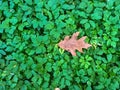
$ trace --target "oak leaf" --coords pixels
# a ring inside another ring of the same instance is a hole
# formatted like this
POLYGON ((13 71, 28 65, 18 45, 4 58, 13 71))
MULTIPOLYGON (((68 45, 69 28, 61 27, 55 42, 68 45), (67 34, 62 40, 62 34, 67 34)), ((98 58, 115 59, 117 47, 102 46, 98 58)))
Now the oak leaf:
POLYGON ((75 33, 71 36, 71 38, 68 36, 65 37, 63 41, 62 39, 58 44, 59 47, 69 52, 74 56, 76 56, 76 54, 75 50, 78 50, 79 52, 83 52, 82 49, 85 48, 86 49, 91 46, 91 45, 87 43, 86 44, 84 40, 86 39, 86 36, 81 37, 83 38, 77 39, 77 37, 79 34, 79 32, 77 32, 75 33))

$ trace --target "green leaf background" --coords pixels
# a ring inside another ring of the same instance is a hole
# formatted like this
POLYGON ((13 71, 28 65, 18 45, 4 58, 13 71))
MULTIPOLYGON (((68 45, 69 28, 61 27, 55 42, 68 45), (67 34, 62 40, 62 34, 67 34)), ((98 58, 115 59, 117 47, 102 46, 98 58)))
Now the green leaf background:
POLYGON ((120 36, 120 0, 0 0, 0 90, 54 90, 57 86, 62 90, 119 90, 120 88, 120 36), (59 48, 57 44, 62 40, 63 40, 65 36, 70 35, 76 32, 80 32, 79 38, 83 36, 87 36, 86 42, 90 43, 93 46, 86 50, 84 48, 84 54, 77 51, 77 56, 73 57, 70 53, 59 48))

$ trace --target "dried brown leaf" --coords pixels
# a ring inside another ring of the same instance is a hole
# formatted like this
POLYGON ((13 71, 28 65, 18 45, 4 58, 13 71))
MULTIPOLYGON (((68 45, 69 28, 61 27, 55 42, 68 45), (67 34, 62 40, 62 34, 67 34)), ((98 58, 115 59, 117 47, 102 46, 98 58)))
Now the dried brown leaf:
POLYGON ((68 51, 69 52, 74 56, 76 56, 76 54, 75 50, 78 50, 79 52, 83 52, 82 49, 85 48, 86 49, 91 46, 91 45, 87 43, 86 44, 84 40, 86 39, 86 36, 83 37, 77 40, 77 36, 79 35, 79 32, 77 32, 73 34, 71 38, 68 36, 65 37, 63 41, 62 39, 58 44, 59 47, 63 49, 68 51))

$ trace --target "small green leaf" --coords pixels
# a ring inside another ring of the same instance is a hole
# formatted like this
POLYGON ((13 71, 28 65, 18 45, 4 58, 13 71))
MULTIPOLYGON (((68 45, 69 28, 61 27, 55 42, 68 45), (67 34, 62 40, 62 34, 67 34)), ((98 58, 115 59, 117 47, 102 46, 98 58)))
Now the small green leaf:
POLYGON ((13 78, 13 82, 17 82, 18 81, 18 77, 15 75, 13 78))
POLYGON ((86 10, 87 13, 91 13, 93 9, 93 5, 90 4, 90 6, 89 4, 86 10))
POLYGON ((47 63, 45 69, 49 72, 50 72, 52 71, 52 67, 51 69, 52 65, 51 63, 47 63))
POLYGON ((67 86, 70 86, 71 84, 69 80, 66 80, 65 82, 67 86))
POLYGON ((108 54, 107 56, 107 60, 110 61, 112 60, 112 54, 108 54))
POLYGON ((39 78, 37 82, 39 86, 40 84, 41 86, 42 80, 42 78, 39 78))
POLYGON ((115 30, 114 29, 111 33, 112 36, 113 34, 113 36, 117 34, 118 32, 115 30))
POLYGON ((48 22, 45 27, 45 29, 53 29, 54 27, 54 23, 52 22, 48 22))
POLYGON ((79 7, 80 9, 84 9, 88 6, 87 5, 83 0, 80 4, 79 2, 79 7))
POLYGON ((0 33, 3 33, 4 29, 2 28, 0 28, 0 33))
POLYGON ((10 30, 8 32, 9 34, 13 34, 16 29, 16 27, 15 26, 11 26, 10 30))
POLYGON ((79 86, 75 85, 73 87, 75 88, 72 90, 81 90, 83 89, 79 86))
POLYGON ((25 0, 25 1, 28 5, 32 5, 33 1, 32 3, 32 0, 25 0))
POLYGON ((8 55, 4 58, 7 60, 12 60, 14 58, 10 55, 8 55))
POLYGON ((91 20, 89 22, 92 27, 95 28, 96 26, 95 22, 91 20))
POLYGON ((21 86, 21 90, 27 90, 27 86, 26 85, 22 85, 24 86, 21 86))
POLYGON ((88 22, 88 19, 82 19, 80 22, 80 24, 84 24, 88 22))
POLYGON ((111 46, 115 48, 116 46, 116 42, 115 41, 111 41, 111 46))
POLYGON ((25 11, 29 10, 29 6, 25 5, 21 5, 23 11, 25 11))
POLYGON ((104 87, 104 85, 102 84, 97 85, 99 86, 95 86, 95 89, 98 90, 102 90, 104 87))
POLYGON ((113 37, 111 39, 116 42, 117 41, 119 41, 119 38, 113 37))
POLYGON ((10 19, 5 19, 2 23, 2 25, 0 27, 5 29, 10 27, 9 26, 10 19))
POLYGON ((107 42, 107 46, 111 45, 111 39, 108 39, 107 42))
POLYGON ((62 7, 62 8, 67 10, 74 9, 76 7, 73 5, 64 4, 62 7))
POLYGON ((64 88, 65 86, 65 79, 63 77, 60 82, 61 86, 61 88, 64 88))
POLYGON ((89 29, 90 28, 90 24, 89 23, 85 23, 85 29, 89 29))
POLYGON ((91 14, 91 18, 94 20, 98 20, 102 19, 102 9, 98 8, 95 9, 93 14, 91 14))
POLYGON ((32 76, 32 72, 30 70, 26 70, 25 73, 27 79, 30 79, 32 76))
POLYGON ((0 64, 1 68, 4 68, 5 64, 5 60, 3 58, 2 60, 0 56, 0 64))
POLYGON ((87 16, 85 12, 81 11, 82 12, 78 12, 78 15, 84 18, 87 18, 87 16))
POLYGON ((52 6, 56 5, 56 0, 49 0, 48 2, 48 6, 50 7, 54 7, 52 6))
POLYGON ((87 86, 86 90, 92 90, 91 86, 87 86))
POLYGON ((20 0, 12 0, 16 3, 14 4, 18 4, 20 0))
POLYGON ((0 50, 0 54, 5 55, 6 55, 6 52, 4 50, 0 50))
POLYGON ((44 82, 42 86, 43 89, 44 87, 44 90, 50 90, 48 89, 47 89, 49 85, 49 83, 48 82, 44 82))
POLYGON ((38 78, 39 77, 35 76, 31 79, 32 81, 32 82, 36 83, 38 79, 38 78))
POLYGON ((38 28, 39 24, 37 20, 33 20, 32 22, 34 30, 36 28, 38 28))
POLYGON ((11 24, 15 25, 18 21, 19 20, 15 17, 12 17, 10 20, 11 24))

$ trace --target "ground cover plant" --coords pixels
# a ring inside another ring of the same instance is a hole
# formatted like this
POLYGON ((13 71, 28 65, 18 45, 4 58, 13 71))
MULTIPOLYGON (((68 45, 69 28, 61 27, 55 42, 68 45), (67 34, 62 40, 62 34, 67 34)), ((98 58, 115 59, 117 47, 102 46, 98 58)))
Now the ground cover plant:
POLYGON ((0 90, 53 90, 58 87, 62 90, 120 90, 120 0, 0 0, 0 90), (84 36, 88 36, 85 41, 93 46, 87 49, 83 49, 84 53, 79 53, 81 52, 76 51, 77 56, 72 56, 69 52, 65 51, 58 47, 58 43, 63 40, 65 36, 70 36, 76 32, 80 32, 79 38, 84 36))

